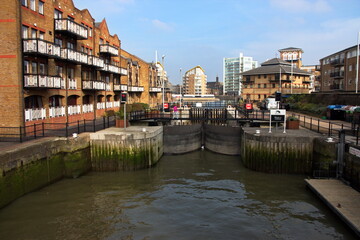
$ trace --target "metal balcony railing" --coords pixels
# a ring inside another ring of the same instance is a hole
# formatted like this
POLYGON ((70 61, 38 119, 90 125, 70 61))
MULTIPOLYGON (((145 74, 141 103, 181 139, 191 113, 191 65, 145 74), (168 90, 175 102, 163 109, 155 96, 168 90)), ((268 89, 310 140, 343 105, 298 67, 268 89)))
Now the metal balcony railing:
POLYGON ((85 90, 105 90, 105 83, 101 81, 95 80, 82 80, 82 89, 85 90))
POLYGON ((131 92, 143 92, 144 91, 144 87, 140 86, 128 86, 128 91, 131 92))
POLYGON ((83 105, 82 106, 82 112, 85 113, 93 112, 94 110, 93 104, 85 104, 83 105))
POLYGON ((46 109, 44 108, 36 108, 34 109, 25 109, 25 121, 32 121, 36 120, 45 119, 46 117, 46 109))
POLYGON ((100 44, 100 53, 108 54, 112 55, 117 56, 119 55, 119 51, 117 47, 109 45, 110 44, 100 44))
POLYGON ((128 90, 128 86, 123 84, 114 84, 114 91, 127 91, 128 90))
POLYGON ((92 55, 88 55, 88 64, 96 67, 103 68, 104 66, 104 60, 92 55))
POLYGON ((65 107, 63 106, 59 106, 57 107, 50 107, 49 110, 49 116, 50 118, 57 117, 65 116, 65 107))
POLYGON ((61 87, 65 85, 65 80, 58 76, 51 76, 36 74, 25 74, 24 77, 24 87, 31 88, 53 88, 58 89, 63 88, 61 87))
POLYGON ((74 36, 78 39, 87 39, 88 37, 88 29, 87 27, 77 23, 70 19, 55 19, 55 31, 59 31, 70 34, 74 36))
POLYGON ((70 105, 72 106, 68 106, 68 115, 72 115, 81 114, 81 105, 70 105))
POLYGON ((24 39, 23 42, 23 52, 26 53, 30 53, 39 54, 51 57, 60 57, 61 55, 60 46, 52 43, 51 42, 40 39, 24 39))
POLYGON ((158 93, 161 92, 162 88, 161 90, 161 87, 150 87, 149 91, 154 93, 158 93))
POLYGON ((89 64, 88 61, 88 55, 84 53, 71 49, 66 48, 62 48, 61 51, 61 57, 64 59, 71 61, 73 61, 78 63, 89 64))

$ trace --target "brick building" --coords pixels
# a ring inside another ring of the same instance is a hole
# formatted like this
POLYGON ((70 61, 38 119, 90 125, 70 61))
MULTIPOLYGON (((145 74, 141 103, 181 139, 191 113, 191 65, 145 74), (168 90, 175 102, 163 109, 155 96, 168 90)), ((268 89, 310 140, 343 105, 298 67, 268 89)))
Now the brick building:
POLYGON ((161 96, 156 79, 157 71, 155 66, 121 49, 121 42, 116 34, 112 35, 109 30, 105 19, 97 23, 88 10, 80 10, 75 7, 72 0, 23 0, 19 1, 9 0, 4 0, 0 13, 0 126, 13 127, 28 125, 37 122, 71 122, 83 119, 94 119, 103 115, 106 110, 118 110, 120 105, 120 94, 126 91, 129 95, 129 103, 140 102, 156 105, 160 103, 161 96))
POLYGON ((357 53, 357 45, 351 47, 332 54, 321 59, 320 60, 320 66, 321 70, 320 83, 321 84, 320 91, 323 92, 356 92, 356 75, 357 53))
POLYGON ((279 91, 283 94, 300 94, 309 93, 310 81, 310 77, 311 73, 300 69, 283 60, 277 58, 273 58, 261 64, 261 67, 242 73, 243 77, 243 84, 244 86, 242 95, 243 99, 249 102, 256 102, 261 101, 272 95, 277 91, 279 91))

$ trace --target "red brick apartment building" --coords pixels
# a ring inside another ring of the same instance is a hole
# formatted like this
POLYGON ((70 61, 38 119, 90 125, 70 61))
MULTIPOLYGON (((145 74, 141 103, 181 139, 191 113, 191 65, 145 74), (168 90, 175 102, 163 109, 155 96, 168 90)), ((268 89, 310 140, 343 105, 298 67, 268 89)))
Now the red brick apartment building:
POLYGON ((3 0, 0 14, 0 127, 15 127, 24 126, 40 122, 54 123, 59 122, 70 122, 86 119, 94 119, 102 116, 106 110, 118 110, 120 106, 120 96, 121 92, 128 92, 128 103, 140 102, 147 103, 153 106, 161 103, 161 86, 156 80, 157 73, 156 66, 141 59, 121 49, 121 42, 118 36, 110 34, 106 21, 96 22, 87 9, 80 10, 75 7, 72 0, 3 0))
POLYGON ((356 62, 357 50, 357 45, 353 46, 320 59, 321 75, 321 83, 320 92, 347 92, 351 93, 356 91, 356 68, 357 60, 356 62))

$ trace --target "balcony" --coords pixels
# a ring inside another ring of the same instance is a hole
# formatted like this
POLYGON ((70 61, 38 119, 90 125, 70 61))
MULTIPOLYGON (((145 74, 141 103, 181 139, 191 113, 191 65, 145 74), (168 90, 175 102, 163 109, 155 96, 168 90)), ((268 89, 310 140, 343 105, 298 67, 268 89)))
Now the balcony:
POLYGON ((25 121, 32 121, 36 120, 45 119, 46 117, 46 109, 44 108, 37 108, 35 109, 25 109, 25 121))
POLYGON ((344 59, 334 59, 330 61, 330 64, 335 66, 339 66, 344 65, 344 59))
POLYGON ((93 112, 94 111, 93 104, 85 104, 83 105, 82 106, 82 112, 85 113, 93 112))
POLYGON ((123 68, 120 68, 120 74, 126 76, 127 74, 127 69, 123 68))
POLYGON ((100 81, 96 80, 82 80, 82 89, 85 90, 96 90, 94 91, 101 90, 105 90, 105 82, 100 81))
POLYGON ((65 107, 61 106, 57 107, 50 107, 49 110, 49 116, 50 118, 57 117, 65 116, 65 107))
POLYGON ((160 93, 162 91, 161 87, 150 87, 149 92, 154 93, 160 93))
POLYGON ((335 71, 337 72, 332 72, 330 73, 330 77, 337 78, 343 78, 344 76, 344 71, 335 71))
POLYGON ((24 39, 23 42, 23 52, 25 53, 42 55, 50 57, 60 57, 61 53, 60 46, 54 44, 50 42, 40 39, 24 39))
POLYGON ((98 103, 97 104, 97 109, 105 109, 105 102, 100 102, 98 103))
POLYGON ((88 61, 88 55, 84 53, 70 49, 66 48, 62 48, 61 51, 61 58, 78 63, 83 64, 89 64, 88 61))
POLYGON ((77 39, 79 40, 83 40, 88 38, 88 31, 87 27, 84 26, 73 21, 74 20, 66 19, 55 19, 55 31, 61 32, 65 34, 71 35, 77 39))
POLYGON ((69 79, 68 82, 69 80, 68 84, 69 82, 68 89, 73 89, 73 90, 77 89, 77 84, 75 79, 69 79))
POLYGON ((143 92, 144 91, 144 87, 140 86, 128 86, 128 91, 131 92, 143 92))
POLYGON ((24 77, 24 87, 29 88, 46 88, 59 89, 64 88, 65 84, 65 80, 60 77, 56 76, 51 76, 36 74, 25 74, 24 77))
POLYGON ((106 102, 106 108, 113 108, 113 104, 114 106, 113 102, 106 102))
POLYGON ((128 86, 124 84, 115 84, 115 82, 113 87, 115 92, 116 91, 127 91, 128 90, 128 86))
POLYGON ((72 106, 68 106, 68 115, 72 115, 81 114, 81 105, 70 105, 72 106))
POLYGON ((92 55, 88 55, 88 64, 99 68, 104 68, 104 60, 92 55))
POLYGON ((114 55, 112 56, 117 56, 119 55, 119 51, 117 47, 112 46, 108 44, 100 44, 100 53, 105 54, 114 55))

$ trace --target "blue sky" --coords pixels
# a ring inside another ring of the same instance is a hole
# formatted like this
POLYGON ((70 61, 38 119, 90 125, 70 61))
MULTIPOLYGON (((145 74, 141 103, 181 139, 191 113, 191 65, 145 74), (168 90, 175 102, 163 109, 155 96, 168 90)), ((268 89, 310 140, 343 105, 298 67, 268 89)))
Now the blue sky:
POLYGON ((76 7, 80 9, 87 8, 96 21, 101 21, 105 17, 111 34, 117 34, 122 42, 122 48, 149 62, 155 61, 155 51, 157 50, 160 62, 162 55, 165 55, 165 67, 168 72, 170 82, 177 85, 180 81, 180 67, 183 73, 199 64, 204 69, 208 77, 208 81, 214 81, 217 74, 222 82, 222 62, 224 57, 237 57, 241 51, 246 56, 251 56, 260 63, 277 56, 279 48, 296 47, 304 49, 303 60, 303 65, 319 64, 319 59, 348 47, 356 45, 358 32, 360 31, 360 0, 95 0, 73 0, 76 7))

